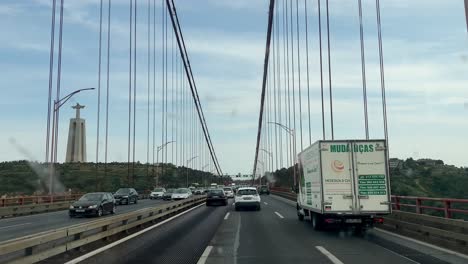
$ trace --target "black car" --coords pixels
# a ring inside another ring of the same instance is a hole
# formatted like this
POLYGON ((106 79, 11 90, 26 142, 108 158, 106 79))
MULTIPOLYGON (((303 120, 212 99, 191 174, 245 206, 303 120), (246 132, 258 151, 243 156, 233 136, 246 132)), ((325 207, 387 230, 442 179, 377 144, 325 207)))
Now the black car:
POLYGON ((135 203, 135 205, 138 201, 138 195, 137 191, 133 188, 121 188, 117 190, 117 191, 114 195, 114 197, 116 201, 117 204, 126 204, 135 203))
POLYGON ((259 187, 258 190, 258 192, 261 196, 261 194, 265 194, 269 195, 270 193, 270 191, 267 185, 263 185, 259 187))
POLYGON ((226 206, 228 203, 227 197, 225 194, 223 189, 210 189, 207 194, 206 203, 207 206, 217 204, 226 206))
POLYGON ((111 193, 99 192, 95 193, 88 193, 84 195, 77 201, 70 205, 69 212, 69 217, 82 216, 101 216, 106 213, 114 214, 116 210, 115 206, 115 202, 114 198, 111 193))
POLYGON ((166 190, 163 195, 162 198, 164 200, 172 200, 172 193, 173 193, 175 189, 166 189, 166 190))

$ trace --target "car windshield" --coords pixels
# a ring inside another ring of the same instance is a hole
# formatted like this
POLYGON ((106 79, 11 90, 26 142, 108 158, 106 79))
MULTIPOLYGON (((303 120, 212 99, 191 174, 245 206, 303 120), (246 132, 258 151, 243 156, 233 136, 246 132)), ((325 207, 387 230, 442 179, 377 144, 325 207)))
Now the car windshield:
POLYGON ((230 188, 224 188, 224 191, 232 191, 232 189, 230 188))
POLYGON ((122 188, 118 190, 117 191, 115 194, 120 195, 128 194, 130 193, 130 189, 128 188, 122 188))
POLYGON ((261 189, 268 189, 268 187, 266 186, 261 186, 261 189))
POLYGON ((156 188, 152 191, 157 192, 162 192, 165 190, 162 188, 156 188))
POLYGON ((95 193, 89 193, 91 194, 86 194, 82 196, 79 200, 80 201, 98 201, 102 200, 103 194, 95 193))
POLYGON ((174 193, 179 194, 181 194, 188 193, 188 189, 186 188, 182 188, 175 190, 174 193))
POLYGON ((238 190, 237 195, 256 195, 257 193, 257 191, 253 189, 240 189, 242 190, 238 190))

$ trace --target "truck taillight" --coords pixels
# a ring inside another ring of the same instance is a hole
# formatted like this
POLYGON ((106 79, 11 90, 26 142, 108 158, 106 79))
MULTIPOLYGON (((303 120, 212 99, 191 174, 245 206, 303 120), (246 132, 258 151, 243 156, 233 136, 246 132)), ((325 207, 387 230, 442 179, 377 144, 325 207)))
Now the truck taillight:
POLYGON ((375 217, 374 219, 374 223, 383 224, 384 223, 384 219, 381 217, 375 217))

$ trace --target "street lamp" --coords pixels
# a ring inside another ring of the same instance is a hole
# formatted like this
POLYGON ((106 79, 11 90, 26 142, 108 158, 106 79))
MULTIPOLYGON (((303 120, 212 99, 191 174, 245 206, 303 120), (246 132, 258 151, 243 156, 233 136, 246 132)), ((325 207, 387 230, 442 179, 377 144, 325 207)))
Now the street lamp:
POLYGON ((157 146, 157 155, 156 162, 160 161, 159 160, 159 151, 161 150, 169 144, 172 143, 176 143, 176 141, 169 141, 165 143, 160 146, 157 146))
POLYGON ((193 161, 195 158, 198 158, 198 156, 195 156, 193 157, 188 160, 187 159, 186 172, 186 180, 187 188, 189 187, 188 180, 188 166, 192 160, 193 161))
POLYGON ((296 169, 295 165, 297 160, 296 146, 295 131, 295 130, 288 127, 280 123, 274 122, 268 122, 268 124, 273 124, 278 126, 282 128, 292 137, 293 144, 293 151, 294 159, 293 157, 294 162, 293 167, 293 177, 294 187, 295 189, 296 183, 296 169))
MULTIPOLYGON (((53 194, 53 187, 54 169, 54 165, 57 161, 57 152, 58 130, 58 125, 59 111, 60 107, 64 105, 72 96, 83 91, 91 90, 95 90, 95 88, 82 88, 84 89, 79 89, 70 93, 59 100, 54 100, 53 105, 53 111, 52 130, 52 134, 50 150, 51 152, 50 156, 49 169, 49 194, 53 194)), ((45 157, 47 162, 49 161, 49 157, 45 157)), ((49 136, 50 131, 47 131, 49 136)))

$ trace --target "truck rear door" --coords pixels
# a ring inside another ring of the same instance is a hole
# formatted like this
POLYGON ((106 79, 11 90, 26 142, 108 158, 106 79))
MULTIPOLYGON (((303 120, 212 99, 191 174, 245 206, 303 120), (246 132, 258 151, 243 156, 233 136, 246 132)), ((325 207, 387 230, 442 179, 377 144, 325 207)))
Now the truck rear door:
POLYGON ((352 149, 354 173, 355 192, 358 196, 356 207, 362 213, 370 213, 374 212, 379 213, 390 213, 389 186, 387 171, 387 163, 385 141, 362 141, 360 142, 352 142, 352 149))
POLYGON ((351 143, 348 141, 337 141, 333 142, 325 142, 321 143, 321 165, 323 181, 323 209, 324 213, 353 213, 355 205, 353 197, 353 183, 352 156, 350 151, 351 147, 351 143))

